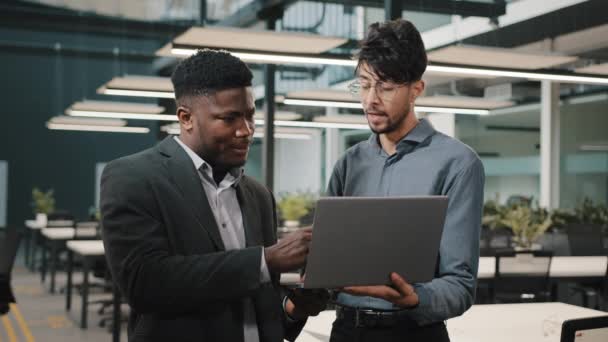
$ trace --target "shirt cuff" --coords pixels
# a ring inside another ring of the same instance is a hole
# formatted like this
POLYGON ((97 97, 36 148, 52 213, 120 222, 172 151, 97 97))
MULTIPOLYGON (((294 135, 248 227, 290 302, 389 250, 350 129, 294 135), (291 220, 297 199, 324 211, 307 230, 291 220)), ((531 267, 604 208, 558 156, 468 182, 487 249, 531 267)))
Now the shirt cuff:
POLYGON ((429 290, 422 284, 414 284, 414 289, 418 297, 419 302, 416 306, 408 310, 409 316, 413 319, 420 325, 424 325, 428 324, 432 322, 428 316, 429 311, 431 304, 431 294, 429 290))
POLYGON ((260 275, 260 281, 263 283, 270 282, 271 280, 270 274, 265 260, 265 250, 266 249, 262 248, 261 259, 261 263, 260 270, 261 268, 260 275))

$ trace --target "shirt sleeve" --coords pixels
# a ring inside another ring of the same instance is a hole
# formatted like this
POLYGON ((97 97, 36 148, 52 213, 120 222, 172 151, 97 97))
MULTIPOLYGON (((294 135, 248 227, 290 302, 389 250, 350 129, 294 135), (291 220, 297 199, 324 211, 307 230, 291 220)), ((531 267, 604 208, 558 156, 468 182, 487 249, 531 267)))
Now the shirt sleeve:
POLYGON ((439 251, 438 273, 432 281, 427 283, 413 284, 419 299, 419 305, 408 311, 409 315, 421 325, 442 321, 462 314, 474 303, 479 257, 479 241, 483 201, 484 170, 480 159, 476 159, 456 175, 447 191, 448 205, 442 238, 439 251))
POLYGON ((326 196, 344 196, 343 186, 344 182, 343 177, 345 170, 344 171, 345 162, 343 157, 335 164, 326 192, 326 196))
POLYGON ((260 268, 261 268, 260 275, 260 281, 263 283, 270 282, 271 280, 270 274, 265 260, 265 250, 266 249, 262 248, 260 268))

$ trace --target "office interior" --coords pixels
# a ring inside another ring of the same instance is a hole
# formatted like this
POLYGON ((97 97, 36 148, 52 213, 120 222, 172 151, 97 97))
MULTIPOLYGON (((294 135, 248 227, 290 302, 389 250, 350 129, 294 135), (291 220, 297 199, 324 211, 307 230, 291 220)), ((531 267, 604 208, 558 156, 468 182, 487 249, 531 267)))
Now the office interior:
MULTIPOLYGON (((333 167, 348 148, 369 138, 371 133, 359 102, 347 90, 354 77, 353 54, 370 23, 397 18, 409 19, 420 30, 429 58, 424 95, 416 103, 416 115, 427 119, 439 131, 465 143, 478 154, 486 171, 476 302, 470 310, 446 323, 452 341, 559 341, 562 321, 608 314, 608 2, 601 0, 431 0, 427 1, 255 0, 25 0, 0 2, 0 92, 4 105, 0 144, 0 255, 11 264, 2 272, 10 277, 16 300, 9 314, 1 316, 0 341, 127 341, 126 322, 129 310, 109 277, 100 236, 99 199, 101 173, 109 161, 149 148, 169 135, 179 133, 170 75, 179 61, 201 48, 225 49, 245 60, 253 73, 256 132, 244 172, 271 189, 277 200, 280 236, 312 224, 316 200, 324 195, 333 167)), ((334 313, 330 305, 321 315, 309 320, 297 341, 328 341, 334 313)), ((287 284, 298 276, 283 274, 282 281, 287 284)))

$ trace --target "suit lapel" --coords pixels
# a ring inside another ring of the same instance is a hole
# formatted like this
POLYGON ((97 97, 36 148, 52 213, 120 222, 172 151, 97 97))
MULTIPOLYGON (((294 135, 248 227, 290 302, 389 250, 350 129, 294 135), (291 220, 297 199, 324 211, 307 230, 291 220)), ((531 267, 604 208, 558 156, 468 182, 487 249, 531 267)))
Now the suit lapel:
POLYGON ((245 232, 246 247, 263 245, 264 243, 260 223, 259 214, 255 206, 255 199, 249 188, 246 185, 247 180, 243 178, 236 188, 237 197, 241 210, 245 232))
POLYGON ((166 165, 173 182, 181 192, 184 198, 185 205, 190 207, 199 224, 205 229, 218 249, 225 250, 225 248, 216 221, 201 183, 198 173, 195 169, 192 161, 185 151, 179 145, 172 136, 168 136, 159 146, 160 152, 170 157, 166 159, 166 165))

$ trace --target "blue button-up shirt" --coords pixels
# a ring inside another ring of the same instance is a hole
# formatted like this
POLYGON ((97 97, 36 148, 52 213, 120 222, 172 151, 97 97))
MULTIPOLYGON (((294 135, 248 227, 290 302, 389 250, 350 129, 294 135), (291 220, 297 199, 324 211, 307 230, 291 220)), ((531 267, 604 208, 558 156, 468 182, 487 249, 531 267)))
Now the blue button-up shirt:
MULTIPOLYGON (((413 284, 419 299, 419 305, 405 312, 421 325, 442 321, 462 314, 473 304, 475 294, 479 255, 479 240, 483 201, 484 172, 482 163, 476 153, 466 145, 455 139, 436 131, 426 119, 422 119, 397 145, 396 153, 389 156, 382 148, 376 134, 372 134, 369 139, 350 148, 335 166, 328 188, 328 196, 380 196, 447 195, 449 202, 439 252, 437 271, 433 280, 427 283, 413 284)), ((396 308, 393 304, 378 298, 355 296, 340 292, 337 303, 349 306, 387 310, 396 308)))

